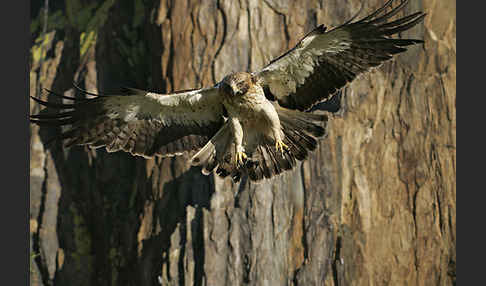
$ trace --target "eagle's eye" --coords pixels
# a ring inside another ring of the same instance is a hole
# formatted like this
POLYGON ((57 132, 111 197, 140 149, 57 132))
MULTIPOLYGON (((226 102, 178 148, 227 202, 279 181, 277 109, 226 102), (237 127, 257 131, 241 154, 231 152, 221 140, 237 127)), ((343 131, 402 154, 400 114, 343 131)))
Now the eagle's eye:
POLYGON ((247 83, 245 82, 241 82, 237 84, 236 96, 237 95, 242 95, 246 93, 248 91, 249 87, 247 83))

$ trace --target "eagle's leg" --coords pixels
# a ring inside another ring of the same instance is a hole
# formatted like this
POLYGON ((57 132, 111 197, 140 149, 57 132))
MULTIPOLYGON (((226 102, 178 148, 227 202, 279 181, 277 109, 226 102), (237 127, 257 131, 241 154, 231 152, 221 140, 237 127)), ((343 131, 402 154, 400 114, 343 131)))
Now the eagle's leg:
POLYGON ((236 156, 235 163, 238 165, 243 166, 245 161, 247 160, 247 155, 242 151, 236 151, 236 156))
POLYGON ((269 116, 272 128, 273 135, 275 142, 275 147, 278 152, 279 150, 282 155, 283 155, 286 150, 289 150, 289 148, 283 141, 284 135, 281 126, 280 121, 276 112, 274 113, 276 114, 270 114, 274 116, 269 116))
POLYGON ((289 150, 289 147, 285 144, 284 143, 281 139, 277 139, 275 144, 275 148, 281 152, 281 154, 283 154, 285 150, 289 150))
POLYGON ((247 156, 244 152, 243 141, 243 130, 242 126, 240 122, 237 118, 232 117, 230 120, 230 124, 232 129, 234 139, 235 147, 235 164, 241 166, 243 166, 246 160, 247 160, 247 156))

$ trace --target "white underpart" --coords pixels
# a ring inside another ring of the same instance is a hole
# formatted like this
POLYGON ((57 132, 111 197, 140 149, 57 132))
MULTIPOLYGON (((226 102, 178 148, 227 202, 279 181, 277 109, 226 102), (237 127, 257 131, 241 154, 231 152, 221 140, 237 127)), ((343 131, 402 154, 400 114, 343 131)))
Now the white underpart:
POLYGON ((254 148, 259 140, 264 136, 270 139, 279 140, 283 138, 279 117, 272 103, 266 99, 263 90, 260 86, 256 86, 254 92, 240 97, 229 98, 225 99, 224 103, 228 113, 234 139, 234 143, 238 151, 251 151, 243 146, 254 148))
POLYGON ((244 152, 243 142, 243 138, 244 134, 243 133, 243 129, 241 123, 237 118, 233 117, 229 119, 229 122, 234 139, 235 146, 236 148, 236 152, 244 152))

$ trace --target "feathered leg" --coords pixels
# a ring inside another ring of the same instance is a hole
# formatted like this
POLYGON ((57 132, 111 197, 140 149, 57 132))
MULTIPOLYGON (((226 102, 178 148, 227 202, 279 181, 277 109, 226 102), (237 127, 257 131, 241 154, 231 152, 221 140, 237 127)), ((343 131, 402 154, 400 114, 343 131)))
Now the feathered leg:
POLYGON ((229 121, 230 126, 233 134, 235 146, 235 164, 238 166, 243 166, 246 160, 247 160, 247 156, 244 151, 243 142, 243 130, 242 126, 240 122, 237 118, 230 118, 229 121))
POLYGON ((271 108, 264 109, 264 113, 267 121, 268 121, 273 134, 273 138, 275 142, 275 149, 283 156, 286 151, 290 148, 284 143, 284 139, 285 135, 282 130, 282 128, 279 116, 277 112, 274 107, 275 106, 271 106, 271 108))

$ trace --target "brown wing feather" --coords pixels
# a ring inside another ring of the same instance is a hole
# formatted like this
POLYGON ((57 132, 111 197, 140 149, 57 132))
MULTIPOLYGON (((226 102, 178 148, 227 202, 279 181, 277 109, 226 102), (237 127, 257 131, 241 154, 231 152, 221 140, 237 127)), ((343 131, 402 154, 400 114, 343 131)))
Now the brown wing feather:
POLYGON ((58 126, 68 126, 65 131, 53 139, 63 141, 66 147, 77 145, 88 145, 96 148, 104 146, 110 152, 122 150, 135 155, 150 157, 155 155, 166 156, 176 155, 201 148, 217 131, 223 123, 222 107, 215 89, 205 89, 178 93, 170 95, 160 95, 137 90, 133 95, 125 96, 97 96, 93 98, 73 98, 57 95, 72 102, 68 104, 45 102, 35 98, 33 100, 55 112, 48 113, 43 111, 39 114, 30 116, 31 122, 41 125, 58 126))
POLYGON ((387 13, 383 13, 392 5, 395 0, 390 0, 375 12, 364 18, 355 22, 350 21, 326 33, 326 28, 322 25, 316 28, 308 34, 291 50, 274 60, 260 71, 255 74, 261 78, 267 98, 278 101, 280 105, 292 109, 307 110, 315 104, 327 99, 337 91, 356 78, 356 76, 380 65, 391 58, 396 54, 406 51, 406 46, 424 42, 416 39, 390 39, 389 36, 409 29, 423 20, 425 13, 418 12, 391 22, 385 22, 403 9, 407 1, 402 2, 387 13))

